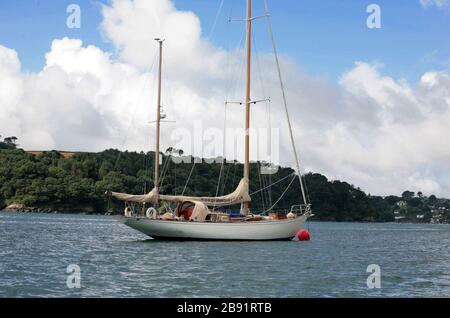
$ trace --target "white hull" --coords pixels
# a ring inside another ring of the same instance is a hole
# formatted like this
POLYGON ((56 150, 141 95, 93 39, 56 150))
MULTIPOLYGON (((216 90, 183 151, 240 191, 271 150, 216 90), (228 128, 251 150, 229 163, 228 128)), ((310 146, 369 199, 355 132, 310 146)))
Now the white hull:
POLYGON ((220 222, 192 222, 178 221, 156 220, 143 217, 123 217, 124 224, 145 234, 153 238, 167 240, 171 239, 180 240, 287 240, 293 238, 307 218, 307 214, 292 219, 269 221, 237 222, 230 223, 220 222))

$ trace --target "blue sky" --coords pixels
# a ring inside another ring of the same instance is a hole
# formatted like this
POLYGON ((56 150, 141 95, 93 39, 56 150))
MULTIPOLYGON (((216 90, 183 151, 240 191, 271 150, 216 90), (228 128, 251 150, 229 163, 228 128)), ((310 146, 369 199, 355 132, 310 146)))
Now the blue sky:
MULTIPOLYGON (((280 51, 293 57, 308 73, 335 82, 343 72, 353 67, 355 61, 377 62, 384 65, 382 73, 398 78, 403 78, 414 84, 424 72, 431 70, 448 70, 450 66, 450 7, 439 8, 435 7, 423 8, 418 0, 379 0, 375 2, 382 8, 382 28, 378 30, 368 29, 366 25, 366 6, 374 1, 336 0, 319 1, 315 0, 278 0, 269 2, 277 40, 280 51)), ((80 0, 76 1, 26 0, 1 0, 0 5, 0 44, 16 50, 19 54, 24 72, 39 71, 43 65, 52 40, 66 36, 83 40, 85 44, 93 44, 105 50, 113 51, 112 47, 103 37, 100 29, 101 17, 101 4, 109 1, 80 0), (78 3, 82 10, 82 29, 69 29, 64 25, 67 17, 66 8, 71 3, 78 3)), ((245 0, 226 0, 211 41, 225 48, 236 45, 242 25, 238 22, 229 23, 227 17, 240 18, 245 11, 245 0)), ((191 10, 200 18, 205 36, 209 34, 221 0, 175 0, 176 8, 183 10, 191 10)), ((261 51, 270 50, 265 23, 260 21, 255 23, 257 48, 261 51)), ((258 0, 254 2, 254 15, 262 14, 262 0, 258 0)))

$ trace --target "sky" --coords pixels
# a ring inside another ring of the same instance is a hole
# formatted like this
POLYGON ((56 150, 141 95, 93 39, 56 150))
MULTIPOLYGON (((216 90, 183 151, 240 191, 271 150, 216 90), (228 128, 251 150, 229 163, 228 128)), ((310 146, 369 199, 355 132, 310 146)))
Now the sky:
MULTIPOLYGON (((245 16, 245 0, 121 0, 101 1, 1 0, 0 8, 0 135, 16 135, 24 149, 57 149, 87 151, 99 151, 106 148, 141 150, 151 149, 154 142, 148 122, 153 120, 152 106, 155 102, 156 48, 153 37, 165 37, 163 104, 168 117, 177 121, 163 137, 162 144, 172 145, 175 137, 187 153, 205 156, 217 154, 210 147, 190 146, 182 137, 202 127, 210 134, 223 127, 225 112, 228 127, 242 127, 242 109, 224 108, 224 100, 241 100, 243 96, 243 22, 237 20, 245 16), (67 28, 66 21, 69 15, 66 10, 71 3, 81 7, 81 28, 67 28)), ((304 171, 320 172, 332 178, 345 180, 373 194, 399 194, 406 189, 450 197, 450 142, 444 137, 450 135, 450 0, 353 1, 349 0, 276 0, 269 3, 297 143, 304 171), (381 28, 367 28, 367 6, 374 3, 381 8, 381 28)), ((262 99, 270 98, 271 102, 256 106, 252 113, 256 129, 267 124, 278 130, 279 142, 274 146, 278 155, 272 159, 284 165, 293 165, 293 157, 279 154, 291 153, 285 122, 266 19, 258 19, 254 21, 252 95, 262 99)), ((263 0, 254 0, 254 16, 264 15, 263 0)), ((251 159, 265 159, 263 155, 254 153, 251 159)))
MULTIPOLYGON (((450 70, 450 43, 448 36, 450 11, 447 0, 416 0, 376 1, 382 10, 382 28, 376 31, 366 28, 366 7, 375 1, 336 0, 314 1, 278 0, 269 3, 274 22, 274 27, 280 51, 292 57, 309 73, 334 81, 357 60, 363 59, 382 63, 392 76, 405 79, 413 83, 419 80, 425 70, 450 70)), ((24 71, 37 71, 45 65, 45 54, 50 47, 52 40, 66 36, 82 39, 84 44, 93 44, 105 50, 113 50, 113 46, 103 35, 100 26, 102 19, 101 6, 111 2, 103 0, 60 1, 40 0, 2 0, 0 4, 0 43, 18 50, 24 71), (68 29, 65 25, 67 5, 77 3, 82 9, 82 29, 68 29)), ((245 0, 225 0, 210 40, 217 46, 230 47, 230 39, 238 37, 240 22, 228 22, 229 18, 241 18, 245 12, 245 0)), ((222 0, 175 0, 175 5, 180 10, 193 11, 201 20, 204 37, 208 37, 214 24, 222 0)), ((258 40, 262 50, 270 50, 267 34, 265 30, 265 23, 256 23, 257 30, 261 35, 258 40)), ((254 14, 262 15, 264 11, 263 0, 254 2, 254 14)))

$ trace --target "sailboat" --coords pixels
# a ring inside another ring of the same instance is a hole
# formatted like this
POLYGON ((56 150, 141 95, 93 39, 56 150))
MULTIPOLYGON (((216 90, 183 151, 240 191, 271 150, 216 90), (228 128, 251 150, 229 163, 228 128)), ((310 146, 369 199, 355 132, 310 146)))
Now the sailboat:
POLYGON ((249 193, 250 135, 250 106, 256 102, 251 99, 251 64, 252 14, 252 0, 247 0, 246 63, 245 110, 245 155, 244 174, 237 187, 232 193, 223 196, 209 197, 198 197, 179 195, 169 195, 161 194, 159 190, 159 183, 161 103, 161 78, 163 47, 164 40, 155 39, 159 44, 159 57, 156 129, 156 144, 154 166, 154 187, 149 194, 137 195, 114 192, 108 192, 112 197, 130 203, 152 203, 154 207, 148 208, 144 216, 134 212, 130 206, 126 207, 122 219, 124 224, 155 239, 171 240, 289 240, 295 237, 301 226, 312 215, 311 206, 307 201, 289 117, 275 45, 274 49, 283 96, 284 106, 297 168, 295 177, 299 180, 303 203, 299 205, 293 205, 288 213, 283 216, 276 213, 259 214, 250 208, 251 198, 249 193), (162 214, 157 210, 159 205, 164 202, 171 203, 176 205, 175 211, 162 214), (216 212, 220 209, 240 204, 241 208, 238 216, 225 212, 216 212))

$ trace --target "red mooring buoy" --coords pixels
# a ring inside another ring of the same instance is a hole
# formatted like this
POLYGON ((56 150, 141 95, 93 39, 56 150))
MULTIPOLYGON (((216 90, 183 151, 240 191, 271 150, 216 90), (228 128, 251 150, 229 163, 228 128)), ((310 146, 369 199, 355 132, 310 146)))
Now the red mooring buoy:
POLYGON ((310 239, 310 235, 309 231, 304 229, 300 229, 297 233, 297 237, 299 241, 309 241, 310 239))

